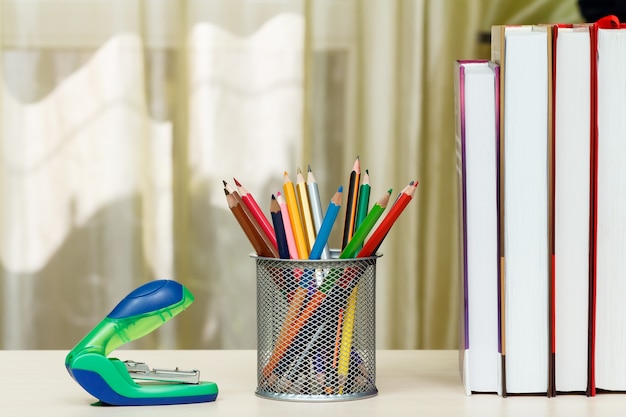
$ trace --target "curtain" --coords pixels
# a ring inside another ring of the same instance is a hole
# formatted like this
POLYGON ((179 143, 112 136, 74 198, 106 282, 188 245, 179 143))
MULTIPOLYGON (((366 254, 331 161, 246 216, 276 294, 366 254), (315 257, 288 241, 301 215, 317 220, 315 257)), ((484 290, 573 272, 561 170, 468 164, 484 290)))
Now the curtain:
MULTIPOLYGON (((294 177, 297 168, 313 168, 323 200, 329 198, 339 184, 346 185, 355 156, 370 173, 373 196, 388 189, 399 191, 411 180, 420 180, 417 194, 382 245, 377 270, 377 344, 379 348, 456 348, 457 338, 458 292, 458 246, 452 70, 453 59, 488 57, 489 44, 479 37, 497 23, 579 22, 576 1, 416 0, 30 0, 0 1, 0 312, 0 349, 69 349, 103 318, 125 294, 150 279, 169 278, 183 282, 195 296, 195 302, 175 320, 129 346, 137 348, 256 348, 256 286, 252 249, 226 205, 222 181, 239 180, 267 210, 270 195, 281 189, 284 170, 294 177)), ((336 227, 330 245, 341 244, 336 227)))

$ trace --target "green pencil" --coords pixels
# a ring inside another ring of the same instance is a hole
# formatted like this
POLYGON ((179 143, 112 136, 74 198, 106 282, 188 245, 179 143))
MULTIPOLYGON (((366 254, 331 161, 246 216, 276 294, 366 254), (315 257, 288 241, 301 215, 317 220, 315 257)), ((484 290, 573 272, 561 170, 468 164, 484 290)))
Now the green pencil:
POLYGON ((385 210, 393 190, 389 189, 374 205, 341 253, 339 258, 344 259, 353 258, 362 246, 365 239, 385 210))

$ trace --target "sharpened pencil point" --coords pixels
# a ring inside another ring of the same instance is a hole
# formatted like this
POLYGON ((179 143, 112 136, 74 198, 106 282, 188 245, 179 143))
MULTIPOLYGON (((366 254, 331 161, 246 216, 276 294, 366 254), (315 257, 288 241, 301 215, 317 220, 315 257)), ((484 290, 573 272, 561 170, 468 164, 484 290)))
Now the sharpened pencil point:
POLYGON ((233 177, 233 179, 237 187, 241 187, 241 183, 239 183, 239 181, 237 179, 233 177))

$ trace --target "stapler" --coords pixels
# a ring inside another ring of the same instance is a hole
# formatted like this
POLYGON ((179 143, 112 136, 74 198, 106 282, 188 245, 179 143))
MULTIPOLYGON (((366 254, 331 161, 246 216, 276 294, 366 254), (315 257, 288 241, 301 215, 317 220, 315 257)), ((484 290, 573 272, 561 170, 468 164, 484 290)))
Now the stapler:
POLYGON ((150 369, 144 362, 124 361, 106 357, 119 346, 145 336, 184 310, 194 301, 194 297, 188 289, 178 282, 171 280, 155 280, 142 285, 130 293, 92 330, 66 356, 65 365, 69 373, 85 390, 105 404, 110 405, 159 405, 193 403, 214 401, 219 393, 215 382, 199 381, 199 370, 180 370, 150 369))

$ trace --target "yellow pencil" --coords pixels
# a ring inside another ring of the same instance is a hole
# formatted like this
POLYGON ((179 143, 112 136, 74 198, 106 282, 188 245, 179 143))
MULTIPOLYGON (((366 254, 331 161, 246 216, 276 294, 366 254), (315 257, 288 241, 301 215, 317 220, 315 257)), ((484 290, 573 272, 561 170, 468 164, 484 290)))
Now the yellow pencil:
POLYGON ((296 196, 295 188, 293 183, 289 177, 286 170, 284 173, 284 181, 283 186, 284 196, 286 201, 290 219, 293 232, 296 244, 299 259, 308 259, 308 250, 305 236, 296 196))
POLYGON ((343 394, 343 389, 348 375, 351 352, 353 331, 357 297, 357 289, 355 286, 348 299, 343 321, 343 332, 341 338, 341 342, 339 355, 338 368, 339 389, 338 390, 339 394, 343 394))
POLYGON ((297 173, 296 189, 300 211, 302 218, 303 228, 307 245, 307 260, 311 249, 315 243, 316 233, 315 226, 313 220, 312 213, 305 179, 299 167, 297 173))

